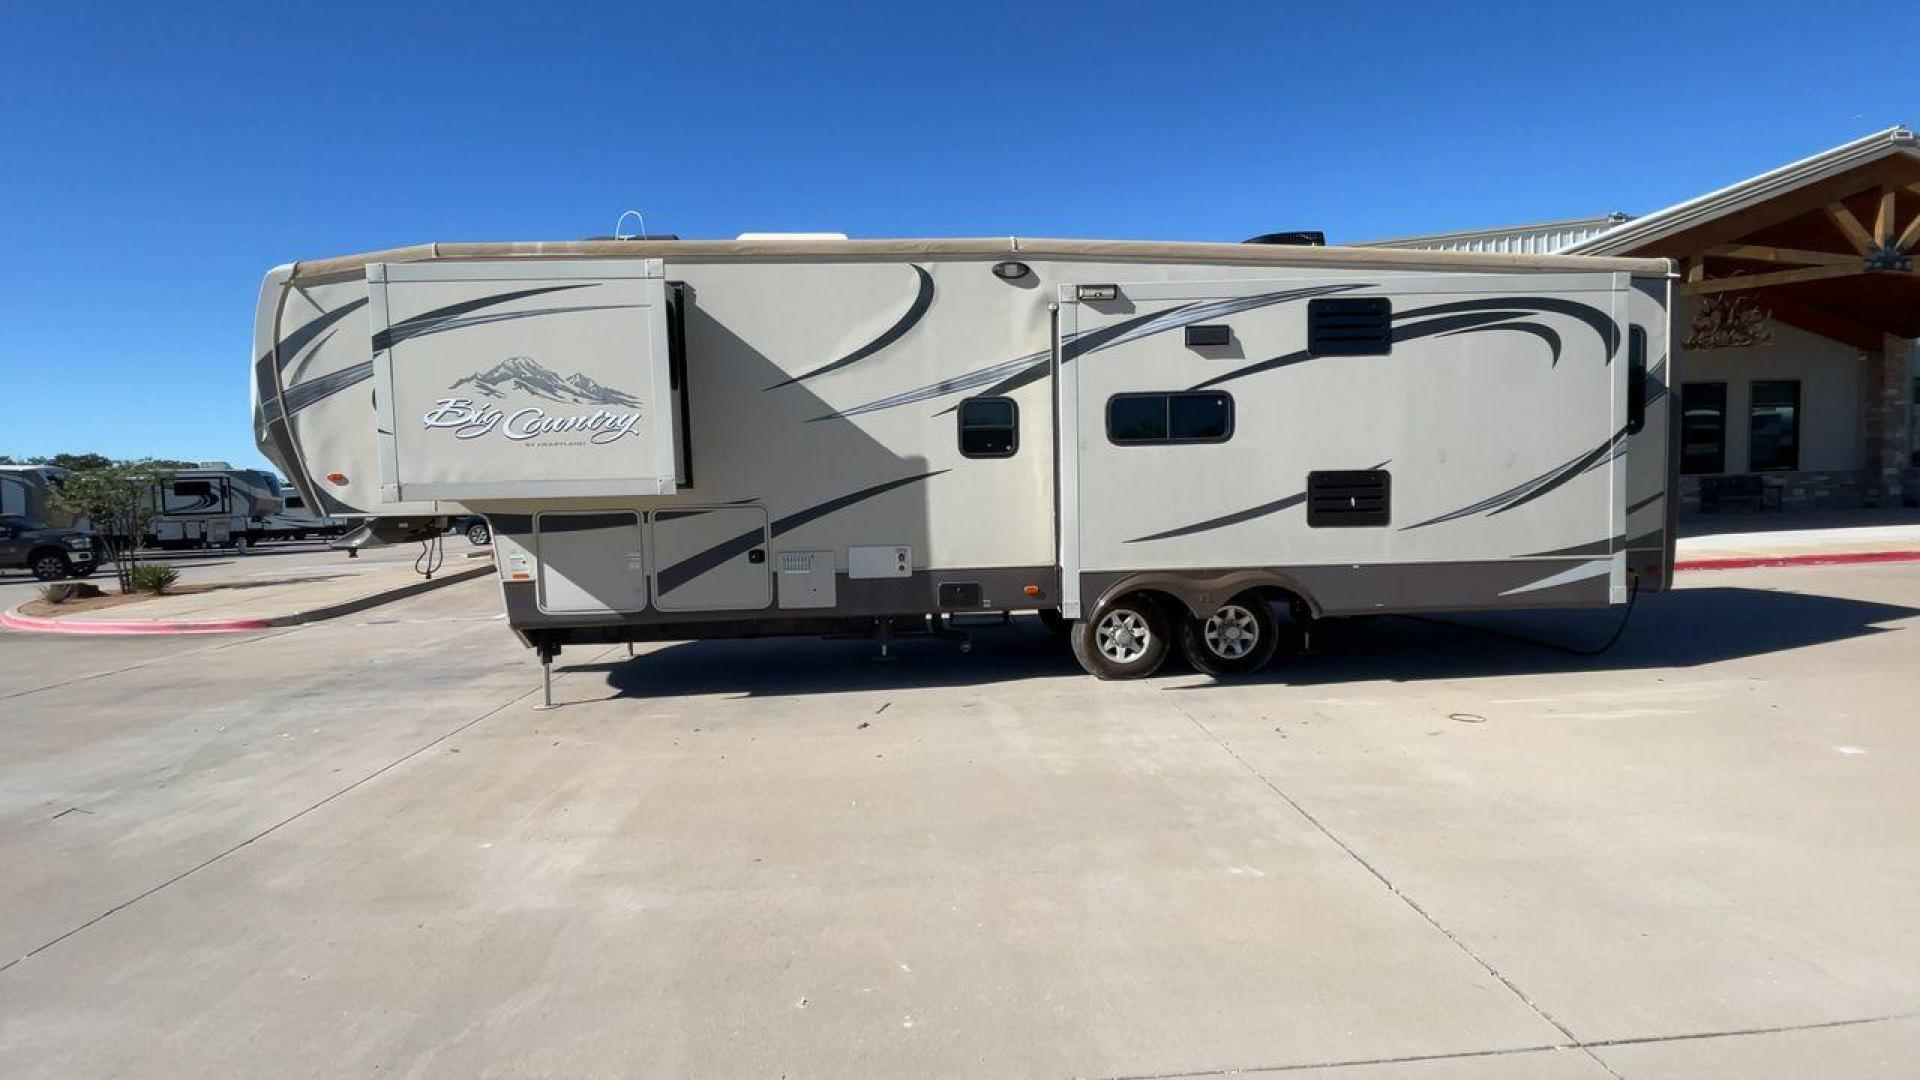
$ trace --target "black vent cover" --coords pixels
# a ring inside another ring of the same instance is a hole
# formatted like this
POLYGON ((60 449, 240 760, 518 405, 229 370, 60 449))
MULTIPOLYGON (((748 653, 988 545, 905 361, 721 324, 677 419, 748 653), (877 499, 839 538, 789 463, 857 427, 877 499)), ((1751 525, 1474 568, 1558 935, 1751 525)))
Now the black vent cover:
POLYGON ((1391 327, 1392 311, 1390 299, 1385 297, 1362 297, 1358 298, 1320 298, 1309 301, 1308 322, 1308 351, 1311 356, 1383 355, 1390 352, 1392 340, 1391 327))
POLYGON ((1307 486, 1308 504, 1307 516, 1309 527, 1322 528, 1387 526, 1390 522, 1390 474, 1383 470, 1359 470, 1355 471, 1322 471, 1309 473, 1307 486))

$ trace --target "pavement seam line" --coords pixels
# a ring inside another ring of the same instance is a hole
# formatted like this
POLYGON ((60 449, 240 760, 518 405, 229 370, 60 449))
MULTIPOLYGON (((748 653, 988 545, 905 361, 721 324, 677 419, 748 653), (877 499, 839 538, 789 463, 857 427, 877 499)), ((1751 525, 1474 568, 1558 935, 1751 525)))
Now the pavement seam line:
POLYGON ((205 653, 284 636, 305 628, 294 626, 253 633, 240 639, 224 641, 200 648, 148 659, 120 668, 86 674, 58 682, 11 692, 0 696, 0 701, 9 700, 49 690, 54 690, 151 666, 163 662, 171 662, 205 653))
MULTIPOLYGON (((2 973, 182 880, 187 878, 361 787, 423 753, 535 694, 541 688, 536 685, 489 710, 463 723, 286 818, 92 918, 0 966, 2 973)), ((599 656, 612 652, 611 647, 599 656)))
POLYGON ((1099 1080, 1196 1080, 1212 1077, 1419 1063, 1448 1060, 1471 1059, 1580 1049, 1620 1047, 1766 1035, 1860 1026, 1910 1018, 1917 1014, 1910 1012, 1868 1017, 1759 1028, 1633 1037, 1580 1042, 1364 1059, 1350 1059, 1265 1066, 1207 1069, 1181 1072, 1106 1076, 1099 1080))
POLYGON ((1536 1002, 1493 964, 1472 948, 1337 834, 1241 755, 1176 700, 1172 703, 1174 708, 1245 770, 1377 880, 1394 896, 1504 986, 1529 1009, 1561 1033, 1569 1046, 1581 1048, 1588 1058, 1617 1080, 1621 1080, 1620 1075, 1590 1050, 1585 1049, 1580 1039, 1567 1026, 1536 1002))

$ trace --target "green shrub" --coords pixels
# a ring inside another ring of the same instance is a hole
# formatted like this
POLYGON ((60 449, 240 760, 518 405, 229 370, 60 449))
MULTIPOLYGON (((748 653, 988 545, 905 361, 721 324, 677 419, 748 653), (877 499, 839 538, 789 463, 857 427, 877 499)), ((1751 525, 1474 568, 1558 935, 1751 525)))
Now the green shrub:
POLYGON ((179 570, 167 564, 144 564, 133 568, 131 575, 131 583, 135 590, 159 595, 164 593, 179 580, 179 570))

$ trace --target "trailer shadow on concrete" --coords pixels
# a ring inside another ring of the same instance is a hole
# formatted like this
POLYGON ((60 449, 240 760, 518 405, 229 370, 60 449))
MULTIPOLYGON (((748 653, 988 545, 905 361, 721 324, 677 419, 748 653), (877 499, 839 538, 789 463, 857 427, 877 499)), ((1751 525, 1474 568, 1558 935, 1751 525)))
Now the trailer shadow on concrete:
MULTIPOLYGON (((1261 676, 1233 681, 1310 686, 1381 680, 1408 681, 1500 675, 1685 667, 1788 651, 1889 631, 1895 621, 1920 615, 1920 609, 1838 597, 1738 587, 1703 587, 1641 597, 1616 645, 1600 655, 1577 655, 1551 646, 1580 649, 1603 645, 1622 617, 1619 610, 1599 611, 1366 617, 1317 623, 1305 653, 1282 654, 1261 676)), ((972 650, 964 655, 953 643, 927 638, 899 638, 884 661, 873 642, 803 638, 678 643, 629 660, 559 666, 564 671, 605 673, 612 696, 644 697, 713 694, 765 697, 915 688, 959 687, 1041 678, 1084 678, 1066 643, 1028 616, 1007 624, 971 628, 972 650)), ((1189 675, 1189 669, 1174 657, 1158 678, 1189 675)), ((1189 680, 1174 689, 1203 691, 1225 684, 1189 680)))

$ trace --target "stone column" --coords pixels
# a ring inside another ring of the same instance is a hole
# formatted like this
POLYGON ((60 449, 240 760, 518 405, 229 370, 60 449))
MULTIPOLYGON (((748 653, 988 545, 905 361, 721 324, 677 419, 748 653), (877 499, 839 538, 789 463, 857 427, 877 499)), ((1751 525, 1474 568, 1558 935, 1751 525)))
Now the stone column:
POLYGON ((1910 358, 1913 342, 1889 335, 1884 338, 1880 351, 1866 354, 1865 451, 1865 496, 1870 505, 1899 507, 1903 501, 1906 475, 1912 450, 1910 358))

